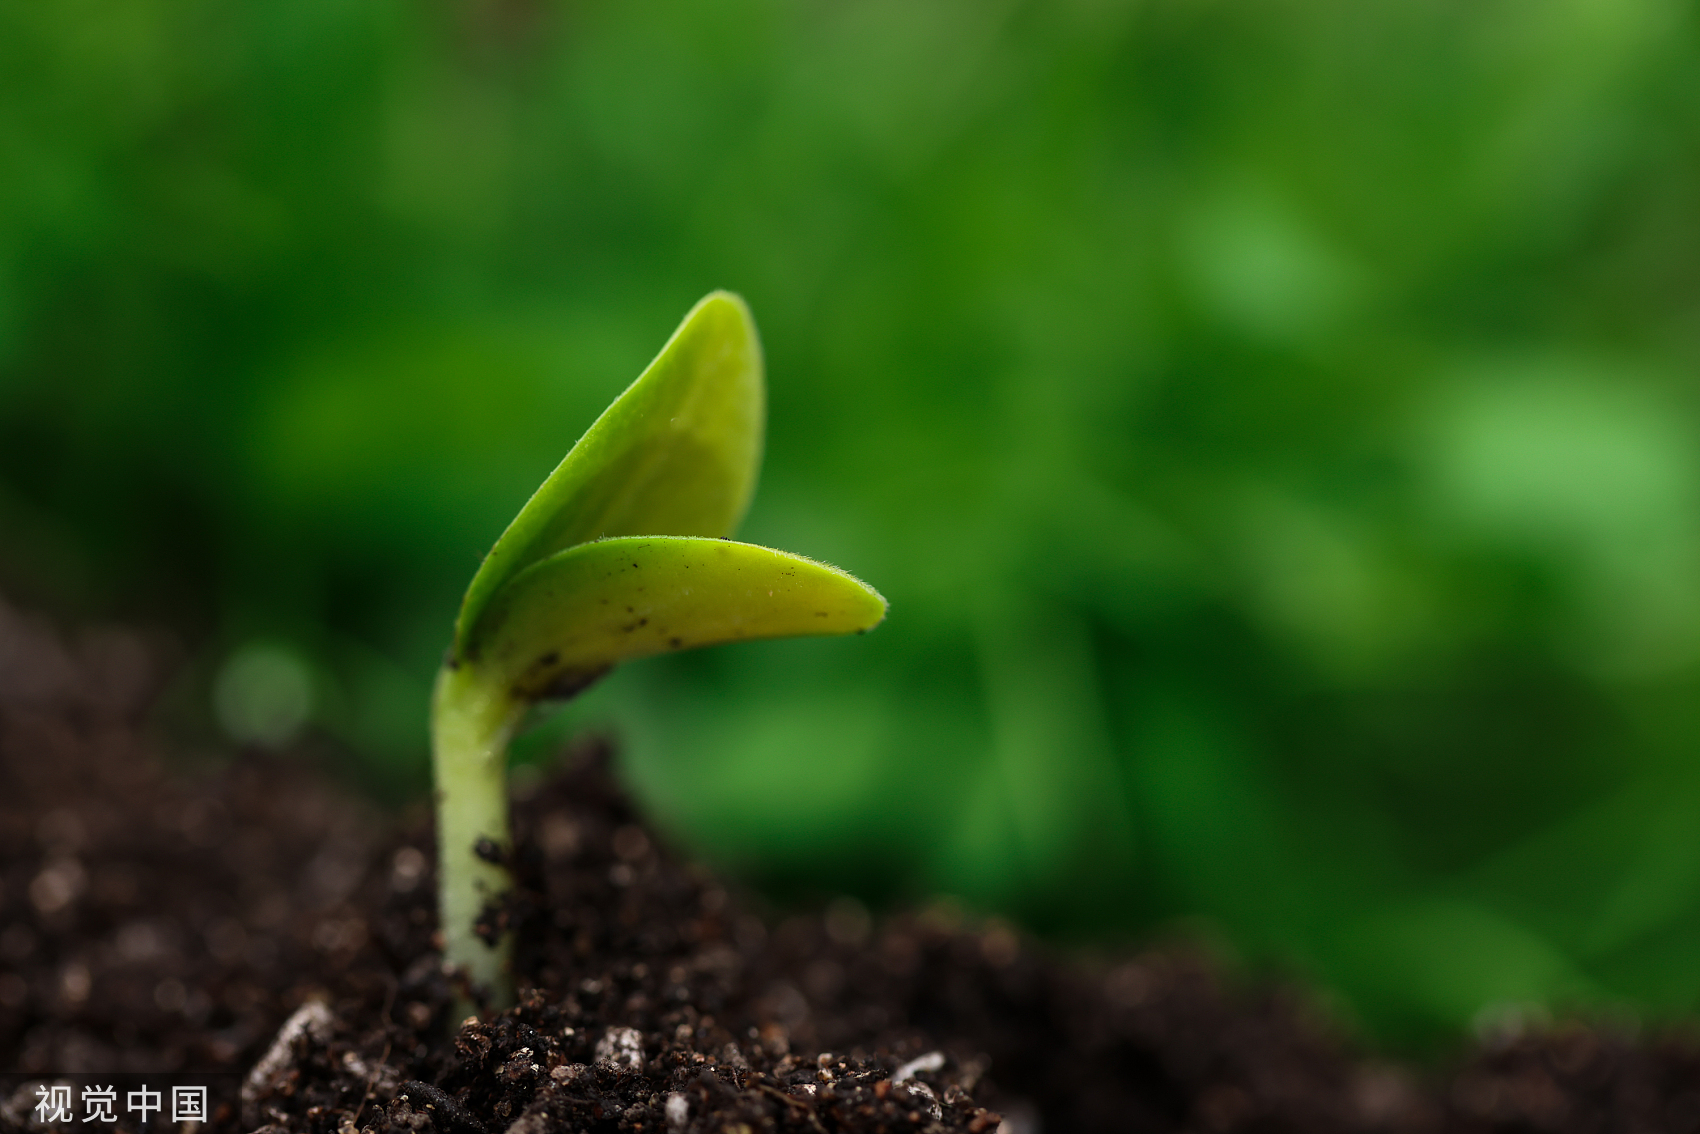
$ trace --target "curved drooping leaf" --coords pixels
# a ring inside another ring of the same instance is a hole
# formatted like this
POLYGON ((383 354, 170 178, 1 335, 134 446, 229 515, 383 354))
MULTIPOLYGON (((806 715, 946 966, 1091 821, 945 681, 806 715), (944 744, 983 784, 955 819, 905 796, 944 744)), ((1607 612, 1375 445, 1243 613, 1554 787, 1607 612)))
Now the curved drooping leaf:
POLYGON ((591 426, 508 526, 469 584, 455 628, 455 656, 463 655, 495 593, 518 573, 561 550, 600 538, 657 533, 718 537, 734 532, 753 494, 760 464, 766 413, 762 353, 753 320, 741 297, 718 290, 697 303, 653 362, 591 426))
POLYGON ((569 695, 617 663, 634 658, 733 641, 808 635, 834 635, 865 631, 883 620, 887 603, 876 591, 838 569, 798 556, 730 540, 684 537, 625 537, 578 545, 538 562, 512 578, 492 600, 468 641, 463 663, 475 666, 484 681, 520 700, 535 701, 569 695))

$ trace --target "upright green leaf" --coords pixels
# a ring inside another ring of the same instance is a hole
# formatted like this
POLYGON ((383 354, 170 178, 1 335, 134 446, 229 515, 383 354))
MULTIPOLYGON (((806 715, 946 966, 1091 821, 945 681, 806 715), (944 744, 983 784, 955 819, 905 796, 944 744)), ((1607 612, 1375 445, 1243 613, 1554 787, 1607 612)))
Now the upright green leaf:
POLYGON ((495 593, 518 573, 561 550, 606 537, 658 534, 717 537, 733 533, 753 495, 761 458, 765 413, 763 359, 753 320, 741 297, 718 290, 697 303, 653 362, 581 438, 498 539, 469 586, 455 627, 455 653, 462 654, 495 593))
POLYGON ((468 642, 464 660, 487 682, 518 702, 569 695, 617 663, 634 658, 738 640, 855 633, 879 624, 887 608, 882 596, 848 574, 812 560, 758 546, 717 539, 681 537, 627 537, 578 545, 532 565, 507 583, 490 603, 468 642))

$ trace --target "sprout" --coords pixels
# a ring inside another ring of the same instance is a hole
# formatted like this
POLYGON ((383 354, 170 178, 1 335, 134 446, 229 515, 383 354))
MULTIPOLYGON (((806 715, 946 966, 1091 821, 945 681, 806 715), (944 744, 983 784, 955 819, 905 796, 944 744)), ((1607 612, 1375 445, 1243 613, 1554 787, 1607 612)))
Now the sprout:
POLYGON ((481 935, 476 924, 487 909, 501 906, 513 885, 504 861, 510 840, 505 768, 508 743, 531 706, 568 699, 623 660, 737 640, 862 632, 882 621, 887 604, 876 592, 842 571, 804 558, 728 539, 748 507, 759 469, 765 413, 763 363, 753 321, 741 298, 717 291, 695 306, 652 364, 595 422, 507 527, 468 586, 433 696, 432 733, 438 826, 440 909, 446 957, 492 1007, 512 1003, 511 934, 498 917, 481 935))

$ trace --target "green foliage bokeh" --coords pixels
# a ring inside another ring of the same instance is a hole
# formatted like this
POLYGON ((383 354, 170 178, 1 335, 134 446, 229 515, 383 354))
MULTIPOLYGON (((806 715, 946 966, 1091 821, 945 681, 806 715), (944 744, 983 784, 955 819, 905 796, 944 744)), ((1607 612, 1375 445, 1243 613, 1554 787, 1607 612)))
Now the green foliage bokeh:
POLYGON ((868 639, 752 646, 630 667, 569 719, 618 727, 631 779, 673 830, 778 882, 887 897, 938 889, 1057 931, 1120 932, 1203 918, 1243 950, 1315 973, 1388 1034, 1416 1034, 1524 1004, 1610 1003, 1664 1013, 1700 1004, 1700 248, 1700 26, 1673 0, 1305 2, 872 0, 856 3, 469 0, 241 5, 222 0, 99 5, 0 5, 0 569, 13 591, 92 611, 161 610, 219 643, 280 642, 312 663, 316 721, 395 778, 422 778, 426 691, 466 581, 508 518, 703 292, 725 286, 747 297, 764 335, 772 397, 767 465, 743 538, 845 565, 888 595, 892 617, 868 639))

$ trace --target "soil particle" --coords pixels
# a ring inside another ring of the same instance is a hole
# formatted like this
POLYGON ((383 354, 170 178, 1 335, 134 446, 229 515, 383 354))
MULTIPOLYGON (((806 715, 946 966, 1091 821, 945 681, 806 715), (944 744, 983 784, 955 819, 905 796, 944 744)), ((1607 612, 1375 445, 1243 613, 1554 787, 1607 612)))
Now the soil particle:
MULTIPOLYGON (((234 761, 167 764, 141 722, 163 670, 147 640, 118 631, 69 637, 0 604, 0 1069, 35 1077, 84 1072, 231 1072, 208 1125, 217 1134, 545 1134, 577 1130, 733 1134, 779 1131, 1004 1131, 1375 1132, 1700 1131, 1700 1048, 1682 1032, 1641 1035, 1572 1023, 1493 1039, 1443 1071, 1422 1072, 1352 1052, 1301 997, 1279 988, 1227 989, 1209 965, 1188 951, 1149 951, 1109 964, 1063 961, 1004 923, 963 924, 934 910, 876 920, 849 898, 772 923, 752 914, 713 873, 679 858, 641 821, 609 775, 607 746, 581 742, 554 775, 516 798, 513 864, 520 890, 502 916, 516 927, 520 1002, 507 1012, 450 1025, 454 992, 437 949, 432 835, 422 812, 383 817, 297 762, 246 755, 234 761)), ((31 1129, 29 1111, 7 1082, 0 1131, 31 1129)))

